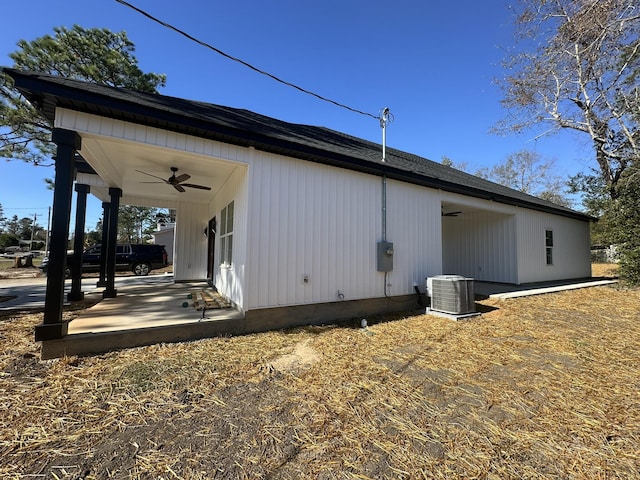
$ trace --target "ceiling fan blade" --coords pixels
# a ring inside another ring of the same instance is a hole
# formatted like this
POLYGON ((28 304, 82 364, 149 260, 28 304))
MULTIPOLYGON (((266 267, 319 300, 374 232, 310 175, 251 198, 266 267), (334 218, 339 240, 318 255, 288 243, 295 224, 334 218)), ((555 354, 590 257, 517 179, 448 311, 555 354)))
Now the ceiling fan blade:
POLYGON ((442 216, 454 217, 457 216, 463 212, 459 211, 456 211, 454 212, 442 213, 442 216))
POLYGON ((191 178, 191 175, 184 173, 176 176, 176 172, 178 171, 178 167, 171 167, 172 176, 167 179, 142 171, 136 170, 138 172, 152 177, 161 181, 159 182, 138 182, 141 183, 164 183, 173 186, 177 191, 182 193, 186 191, 184 187, 186 187, 204 190, 211 190, 211 188, 206 186, 186 183, 181 183, 191 178))
MULTIPOLYGON (((155 178, 160 180, 165 183, 168 183, 167 180, 161 177, 145 172, 139 170, 135 170, 138 172, 155 178)), ((146 182, 141 182, 144 183, 148 183, 146 182)), ((156 182, 151 182, 154 183, 156 182)))
POLYGON ((178 176, 173 178, 173 181, 177 183, 181 183, 191 178, 191 176, 187 174, 182 174, 178 176))
POLYGON ((181 186, 199 189, 204 190, 211 190, 211 188, 209 187, 200 185, 183 183, 181 186))

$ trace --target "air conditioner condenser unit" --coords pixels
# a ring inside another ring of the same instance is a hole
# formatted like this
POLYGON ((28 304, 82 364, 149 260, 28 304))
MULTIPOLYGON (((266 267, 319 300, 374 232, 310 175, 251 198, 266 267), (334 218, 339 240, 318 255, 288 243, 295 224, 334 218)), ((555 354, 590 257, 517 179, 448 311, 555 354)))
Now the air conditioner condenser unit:
POLYGON ((427 278, 427 291, 431 299, 431 310, 455 315, 463 315, 475 312, 475 303, 473 283, 474 279, 456 275, 440 275, 427 278))

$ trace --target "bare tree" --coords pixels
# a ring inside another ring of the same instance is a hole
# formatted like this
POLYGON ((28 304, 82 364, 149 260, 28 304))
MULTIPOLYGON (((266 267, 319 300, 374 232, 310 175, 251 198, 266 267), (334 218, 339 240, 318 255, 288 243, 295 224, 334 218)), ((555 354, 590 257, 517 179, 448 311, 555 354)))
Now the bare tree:
POLYGON ((452 159, 445 155, 441 156, 441 161, 442 165, 450 167, 461 171, 466 172, 468 167, 467 162, 456 162, 452 160, 452 159))
POLYGON ((637 114, 640 97, 637 76, 640 59, 640 7, 635 0, 521 0, 516 25, 521 51, 512 53, 505 62, 508 74, 503 81, 504 95, 503 104, 510 110, 510 118, 496 127, 501 131, 521 131, 526 128, 543 126, 547 129, 542 135, 561 129, 570 129, 588 135, 593 145, 600 173, 612 198, 616 198, 618 182, 632 160, 640 157, 640 137, 637 114))
POLYGON ((553 173, 554 161, 550 159, 544 159, 536 152, 524 150, 509 155, 505 161, 490 168, 486 167, 482 168, 476 172, 477 176, 484 178, 520 191, 552 202, 567 207, 571 207, 571 201, 563 195, 563 190, 566 190, 564 183, 560 177, 553 173))

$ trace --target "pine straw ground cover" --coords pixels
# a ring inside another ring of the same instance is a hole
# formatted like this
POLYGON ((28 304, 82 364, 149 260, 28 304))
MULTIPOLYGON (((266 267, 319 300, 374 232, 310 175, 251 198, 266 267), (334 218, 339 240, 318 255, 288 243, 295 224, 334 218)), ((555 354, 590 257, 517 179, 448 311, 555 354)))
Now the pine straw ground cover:
POLYGON ((315 478, 319 479, 452 478, 474 479, 537 478, 583 479, 640 478, 640 291, 601 287, 504 301, 481 301, 483 316, 462 323, 424 315, 370 322, 365 330, 353 325, 313 327, 172 345, 158 345, 90 357, 40 361, 32 339, 34 325, 41 321, 41 315, 19 315, 1 319, 0 386, 0 474, 1 478, 95 479, 315 478))

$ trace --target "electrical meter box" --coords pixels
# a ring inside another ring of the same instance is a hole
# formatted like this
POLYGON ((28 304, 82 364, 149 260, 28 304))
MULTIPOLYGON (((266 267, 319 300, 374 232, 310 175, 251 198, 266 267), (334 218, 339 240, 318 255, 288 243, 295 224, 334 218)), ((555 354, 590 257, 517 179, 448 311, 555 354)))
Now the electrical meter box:
POLYGON ((393 253, 394 255, 393 243, 389 242, 378 242, 377 247, 377 270, 381 272, 389 272, 393 270, 393 253))

